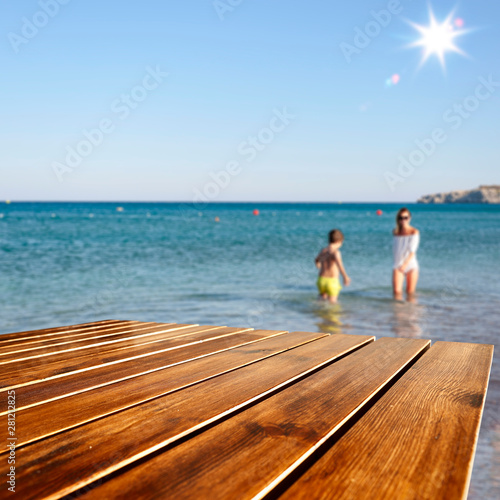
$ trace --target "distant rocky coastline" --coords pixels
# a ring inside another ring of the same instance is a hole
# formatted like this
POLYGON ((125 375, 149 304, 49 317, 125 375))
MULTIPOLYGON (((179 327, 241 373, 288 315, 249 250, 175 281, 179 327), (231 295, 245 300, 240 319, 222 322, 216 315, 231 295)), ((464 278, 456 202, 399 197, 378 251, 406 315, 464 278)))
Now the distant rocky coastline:
POLYGON ((482 185, 475 189, 469 190, 454 191, 446 193, 439 193, 423 196, 417 200, 417 203, 431 204, 452 203, 465 203, 488 204, 500 204, 500 185, 482 185))

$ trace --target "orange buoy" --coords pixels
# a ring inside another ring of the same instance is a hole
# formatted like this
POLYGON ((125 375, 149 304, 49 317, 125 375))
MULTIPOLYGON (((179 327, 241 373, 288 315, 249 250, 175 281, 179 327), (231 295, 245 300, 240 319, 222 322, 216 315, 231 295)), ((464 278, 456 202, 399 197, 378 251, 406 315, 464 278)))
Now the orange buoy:
POLYGON ((376 215, 379 216, 381 216, 383 213, 383 211, 379 209, 376 211, 376 215))
POLYGON ((220 222, 220 219, 217 215, 214 220, 216 221, 214 222, 220 222))
POLYGON ((254 209, 253 211, 253 215, 256 216, 258 216, 260 213, 258 209, 254 209))

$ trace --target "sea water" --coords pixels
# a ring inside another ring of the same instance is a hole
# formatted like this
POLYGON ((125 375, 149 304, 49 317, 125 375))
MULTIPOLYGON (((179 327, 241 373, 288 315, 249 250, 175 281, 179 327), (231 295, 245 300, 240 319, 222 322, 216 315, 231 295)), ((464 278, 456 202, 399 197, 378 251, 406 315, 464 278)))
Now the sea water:
MULTIPOLYGON (((416 302, 393 301, 391 289, 392 237, 395 215, 401 204, 291 204, 247 203, 197 205, 177 203, 13 203, 0 205, 0 333, 111 319, 207 324, 257 328, 408 337, 497 344, 500 332, 500 205, 407 205, 413 215, 412 224, 422 232, 418 257, 421 271, 416 302), (353 282, 342 290, 337 306, 317 301, 315 256, 327 243, 327 233, 336 227, 346 235, 342 251, 345 267, 353 282)), ((496 352, 469 498, 489 498, 499 485, 500 445, 500 371, 496 352)))

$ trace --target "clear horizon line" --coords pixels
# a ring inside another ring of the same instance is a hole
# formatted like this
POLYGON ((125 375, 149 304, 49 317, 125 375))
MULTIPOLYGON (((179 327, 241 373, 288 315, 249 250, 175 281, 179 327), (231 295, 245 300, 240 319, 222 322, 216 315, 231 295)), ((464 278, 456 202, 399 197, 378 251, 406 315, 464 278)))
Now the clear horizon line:
POLYGON ((182 203, 190 205, 210 205, 234 203, 235 204, 241 203, 250 204, 307 204, 347 204, 351 203, 364 204, 373 204, 377 203, 388 204, 417 204, 419 201, 382 201, 378 200, 372 201, 346 201, 342 200, 330 201, 276 201, 268 200, 264 201, 248 200, 250 201, 240 200, 210 201, 206 202, 197 202, 181 200, 48 200, 31 200, 11 199, 0 202, 0 204, 25 203, 156 203, 175 204, 182 203))

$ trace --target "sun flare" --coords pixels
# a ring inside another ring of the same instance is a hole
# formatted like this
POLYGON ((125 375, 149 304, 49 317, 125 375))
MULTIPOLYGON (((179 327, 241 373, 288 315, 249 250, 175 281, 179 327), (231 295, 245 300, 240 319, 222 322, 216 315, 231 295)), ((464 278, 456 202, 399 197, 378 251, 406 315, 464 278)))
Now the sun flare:
POLYGON ((424 26, 411 22, 409 23, 422 35, 420 39, 410 45, 423 47, 423 53, 421 65, 432 55, 437 56, 444 70, 445 67, 445 54, 450 51, 459 53, 464 56, 466 55, 460 48, 455 45, 454 41, 457 37, 461 36, 468 31, 460 29, 463 25, 463 19, 452 20, 453 16, 453 12, 449 14, 447 18, 441 23, 437 21, 431 9, 429 13, 430 18, 430 22, 428 26, 424 26))

